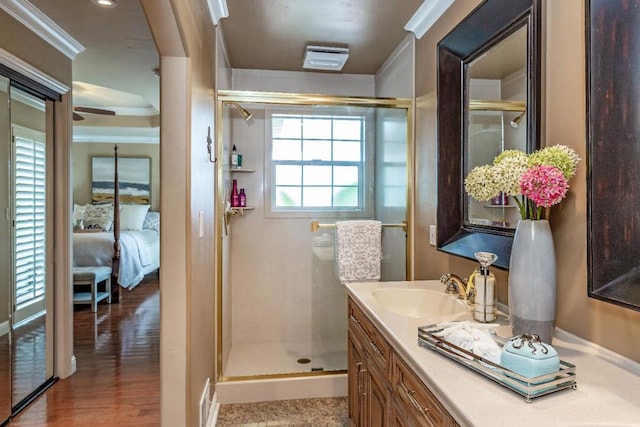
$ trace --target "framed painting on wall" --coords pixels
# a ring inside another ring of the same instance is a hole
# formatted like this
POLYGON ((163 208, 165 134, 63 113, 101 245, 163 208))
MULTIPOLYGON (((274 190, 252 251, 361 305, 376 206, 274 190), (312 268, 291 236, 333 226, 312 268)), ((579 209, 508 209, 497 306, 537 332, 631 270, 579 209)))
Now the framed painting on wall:
MULTIPOLYGON (((147 157, 118 157, 119 196, 120 203, 127 204, 150 204, 151 192, 151 159, 147 157)), ((92 157, 92 203, 97 204, 113 202, 114 198, 114 157, 92 157)))

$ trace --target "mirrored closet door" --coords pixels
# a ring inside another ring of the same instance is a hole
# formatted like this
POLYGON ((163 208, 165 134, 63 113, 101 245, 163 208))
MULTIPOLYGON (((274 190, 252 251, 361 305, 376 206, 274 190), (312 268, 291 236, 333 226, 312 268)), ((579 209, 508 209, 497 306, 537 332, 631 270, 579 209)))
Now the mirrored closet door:
POLYGON ((0 263, 0 424, 11 416, 11 318, 10 320, 12 293, 11 232, 10 223, 4 213, 9 210, 9 182, 10 178, 9 163, 9 142, 11 138, 9 100, 9 79, 0 75, 0 140, 2 144, 0 150, 0 214, 0 263))
POLYGON ((21 410, 53 381, 53 316, 48 307, 51 293, 48 254, 47 211, 50 202, 48 180, 47 159, 52 148, 47 146, 46 129, 47 101, 25 85, 13 82, 10 77, 0 76, 0 181, 0 405, 0 424, 21 410))

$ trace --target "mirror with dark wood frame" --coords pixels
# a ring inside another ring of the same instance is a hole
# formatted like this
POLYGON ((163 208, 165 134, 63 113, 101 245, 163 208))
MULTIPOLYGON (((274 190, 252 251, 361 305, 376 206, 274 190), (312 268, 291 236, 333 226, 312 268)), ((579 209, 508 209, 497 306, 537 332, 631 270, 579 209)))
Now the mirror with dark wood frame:
MULTIPOLYGON (((481 105, 496 105, 482 108, 488 111, 498 112, 500 127, 500 149, 517 148, 530 153, 539 147, 540 88, 541 79, 540 42, 540 0, 486 0, 475 9, 438 44, 438 179, 437 246, 438 250, 475 261, 474 253, 480 251, 495 252, 498 256, 495 266, 502 269, 508 269, 511 249, 517 218, 502 221, 491 220, 489 212, 479 219, 475 217, 473 204, 464 190, 464 178, 472 166, 478 162, 478 158, 470 159, 469 154, 478 150, 470 150, 471 133, 475 124, 470 111, 478 109, 478 100, 473 98, 471 84, 475 74, 471 72, 472 64, 477 64, 486 57, 505 57, 495 53, 521 39, 524 58, 522 66, 524 86, 518 95, 525 99, 505 102, 501 99, 489 102, 480 102, 481 105), (505 129, 520 113, 524 113, 516 123, 520 125, 521 146, 511 147, 504 143, 506 133, 505 129)), ((506 63, 496 64, 494 68, 506 68, 506 63)))
POLYGON ((588 201, 588 227, 587 236, 589 296, 640 311, 640 262, 637 255, 640 251, 640 154, 638 138, 640 131, 640 79, 640 51, 631 47, 640 37, 640 20, 637 10, 637 2, 622 2, 607 0, 589 0, 587 4, 586 23, 587 87, 588 201))

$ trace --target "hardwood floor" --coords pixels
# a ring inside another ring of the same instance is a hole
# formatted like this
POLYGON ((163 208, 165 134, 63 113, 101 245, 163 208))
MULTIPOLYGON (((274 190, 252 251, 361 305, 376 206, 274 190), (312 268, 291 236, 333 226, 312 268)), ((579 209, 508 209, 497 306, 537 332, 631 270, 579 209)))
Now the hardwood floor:
POLYGON ((159 334, 159 285, 157 276, 152 276, 131 291, 121 290, 120 302, 116 304, 99 303, 97 313, 92 313, 89 306, 76 306, 74 316, 74 353, 77 359, 77 372, 70 377, 59 381, 11 422, 8 426, 160 426, 159 334))

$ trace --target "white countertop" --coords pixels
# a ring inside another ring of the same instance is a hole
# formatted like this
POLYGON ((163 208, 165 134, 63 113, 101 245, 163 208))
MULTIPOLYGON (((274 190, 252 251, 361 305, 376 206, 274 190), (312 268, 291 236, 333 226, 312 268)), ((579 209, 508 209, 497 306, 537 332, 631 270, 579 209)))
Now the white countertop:
MULTIPOLYGON (((430 388, 461 426, 516 426, 520 427, 575 426, 640 426, 640 364, 558 329, 552 343, 561 359, 576 366, 576 377, 577 389, 568 389, 533 399, 530 403, 526 403, 523 397, 444 356, 417 345, 417 327, 447 320, 471 320, 471 312, 447 317, 406 317, 387 310, 371 295, 373 290, 385 288, 422 288, 444 292, 444 285, 435 279, 430 281, 352 283, 346 285, 348 293, 365 312, 397 351, 430 388)), ((495 331, 506 338, 512 335, 506 316, 500 315, 497 323, 504 324, 495 331)))

